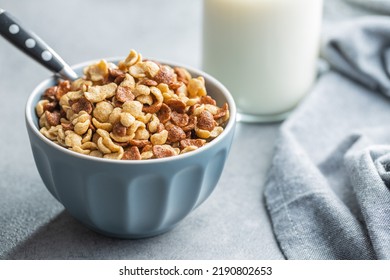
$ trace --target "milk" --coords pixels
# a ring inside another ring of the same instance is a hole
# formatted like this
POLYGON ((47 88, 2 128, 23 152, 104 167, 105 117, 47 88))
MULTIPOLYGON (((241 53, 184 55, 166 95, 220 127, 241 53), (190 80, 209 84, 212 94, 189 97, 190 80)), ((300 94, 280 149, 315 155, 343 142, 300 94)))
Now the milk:
POLYGON ((291 110, 295 107, 308 91, 316 76, 316 64, 318 53, 322 11, 322 0, 204 0, 203 39, 203 69, 217 78, 230 90, 236 102, 239 112, 243 116, 243 120, 254 121, 281 119, 291 110))

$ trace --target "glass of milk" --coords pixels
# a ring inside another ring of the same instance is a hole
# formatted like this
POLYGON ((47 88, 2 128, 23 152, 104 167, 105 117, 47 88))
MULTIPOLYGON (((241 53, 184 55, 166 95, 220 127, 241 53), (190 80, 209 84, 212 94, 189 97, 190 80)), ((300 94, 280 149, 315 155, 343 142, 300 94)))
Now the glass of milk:
POLYGON ((316 76, 316 66, 319 47, 323 0, 204 0, 203 37, 203 69, 221 81, 231 92, 236 102, 239 112, 238 120, 246 122, 263 122, 283 120, 297 105, 309 90, 316 76))

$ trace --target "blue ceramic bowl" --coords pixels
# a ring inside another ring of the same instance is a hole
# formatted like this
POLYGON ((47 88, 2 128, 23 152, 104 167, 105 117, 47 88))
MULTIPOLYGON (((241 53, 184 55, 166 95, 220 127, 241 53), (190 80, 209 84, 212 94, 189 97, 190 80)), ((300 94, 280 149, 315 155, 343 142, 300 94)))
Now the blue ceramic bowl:
MULTIPOLYGON (((33 91, 26 104, 26 124, 33 154, 38 171, 45 185, 50 192, 66 209, 71 215, 91 229, 106 235, 123 238, 140 238, 152 236, 165 232, 173 228, 193 210, 208 198, 214 189, 221 175, 232 142, 235 125, 236 107, 232 97, 227 89, 213 77, 201 71, 177 64, 161 62, 168 65, 185 67, 194 76, 201 76, 205 78, 208 94, 214 98, 220 106, 227 101, 230 111, 230 118, 222 134, 205 146, 188 153, 168 158, 146 160, 142 161, 125 161, 97 158, 77 153, 64 148, 52 142, 41 134, 38 129, 38 119, 35 113, 35 107, 45 89, 55 84, 55 77, 50 78, 40 83, 33 91)), ((75 66, 74 70, 81 75, 83 68, 93 62, 89 61, 75 66)), ((115 63, 119 60, 106 59, 115 63)))

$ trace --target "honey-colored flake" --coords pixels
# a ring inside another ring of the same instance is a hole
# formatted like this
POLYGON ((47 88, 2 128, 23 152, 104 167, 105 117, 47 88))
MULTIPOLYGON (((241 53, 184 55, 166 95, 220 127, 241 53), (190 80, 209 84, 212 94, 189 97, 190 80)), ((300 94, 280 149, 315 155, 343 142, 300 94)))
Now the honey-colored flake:
POLYGON ((44 106, 49 103, 49 100, 43 99, 45 100, 42 100, 38 101, 38 102, 35 109, 36 109, 36 114, 37 112, 38 117, 40 117, 44 114, 46 110, 44 110, 44 106))
POLYGON ((121 113, 120 112, 119 119, 121 124, 125 127, 130 127, 135 121, 135 120, 134 116, 129 113, 125 112, 121 113))
POLYGON ((199 77, 197 78, 193 78, 189 80, 187 88, 188 89, 189 97, 192 98, 197 97, 201 97, 207 95, 206 89, 205 86, 205 82, 203 77, 199 77))
POLYGON ((101 61, 95 64, 91 65, 84 69, 84 74, 88 77, 86 78, 94 82, 101 81, 103 81, 108 75, 108 66, 106 61, 105 60, 101 60, 101 61))
POLYGON ((128 101, 123 104, 123 111, 129 113, 136 118, 142 116, 143 114, 142 110, 143 106, 139 101, 128 101))
POLYGON ((108 122, 110 114, 112 113, 114 109, 113 105, 109 102, 105 101, 101 101, 101 102, 96 103, 95 108, 93 111, 93 117, 95 118, 100 122, 108 122))
POLYGON ((152 135, 151 134, 150 140, 153 145, 162 145, 166 143, 168 136, 168 132, 167 130, 163 130, 163 131, 156 133, 152 135))
POLYGON ((82 137, 74 132, 75 131, 67 130, 69 131, 65 131, 65 144, 69 147, 81 146, 83 144, 81 143, 82 137))

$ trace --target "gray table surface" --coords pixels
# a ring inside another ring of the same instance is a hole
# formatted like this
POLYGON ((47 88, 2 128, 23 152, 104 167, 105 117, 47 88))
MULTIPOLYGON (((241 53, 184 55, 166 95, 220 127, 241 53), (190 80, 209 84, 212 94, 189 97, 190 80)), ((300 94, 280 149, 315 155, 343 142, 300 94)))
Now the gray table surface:
MULTIPOLYGON (((233 145, 225 169, 216 189, 207 201, 192 213, 172 231, 157 237, 139 240, 121 240, 105 237, 87 229, 70 216, 45 188, 35 167, 24 123, 24 105, 31 90, 50 73, 0 38, 0 93, 2 100, 0 104, 0 186, 0 259, 284 259, 274 237, 263 199, 263 185, 273 152, 273 145, 278 133, 279 124, 238 124, 233 145)), ((43 0, 29 1, 0 0, 0 7, 9 11, 42 37, 70 64, 97 58, 115 56, 125 56, 132 47, 146 56, 179 62, 200 68, 201 54, 202 0, 180 0, 112 1, 94 0, 78 1, 74 0, 60 1, 43 0)), ((334 22, 346 16, 356 16, 361 12, 335 0, 328 0, 325 8, 326 20, 334 22)))

